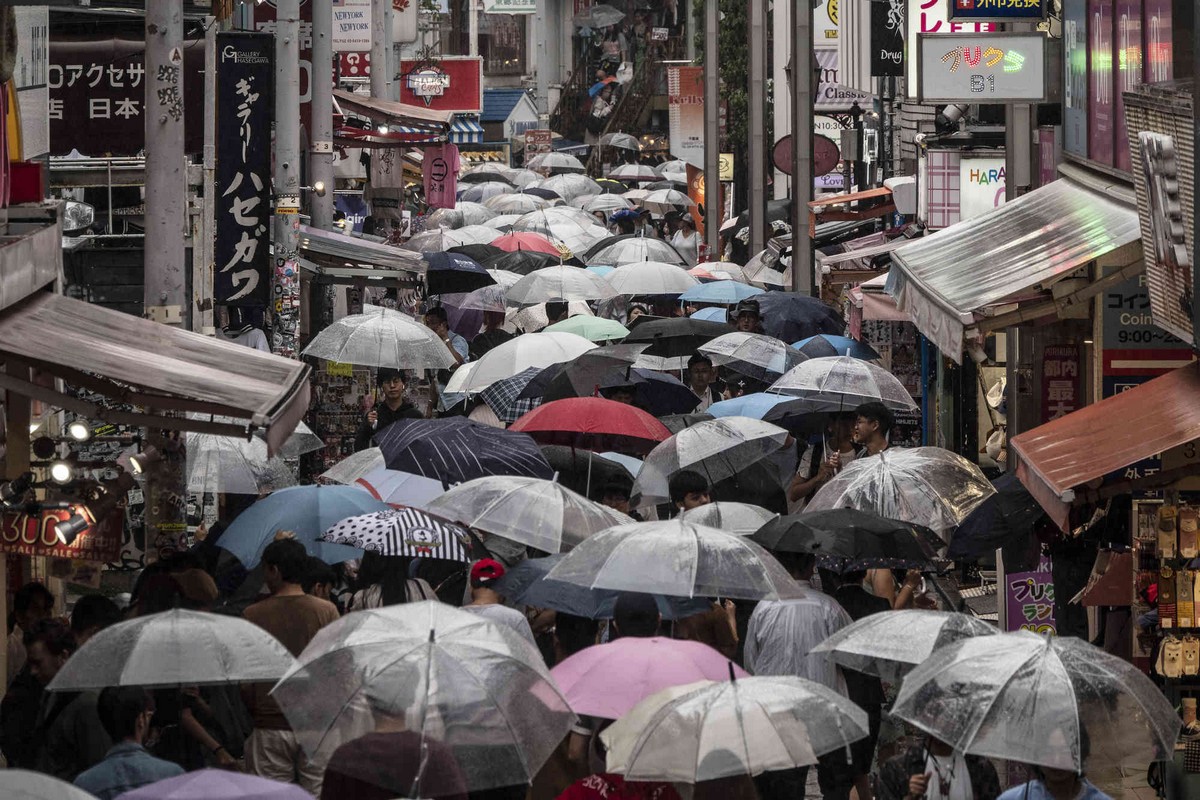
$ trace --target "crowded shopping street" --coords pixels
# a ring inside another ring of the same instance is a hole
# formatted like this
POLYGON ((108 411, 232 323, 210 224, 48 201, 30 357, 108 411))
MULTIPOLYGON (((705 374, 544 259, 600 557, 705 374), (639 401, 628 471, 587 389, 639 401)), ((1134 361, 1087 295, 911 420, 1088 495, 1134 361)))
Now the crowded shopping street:
POLYGON ((1195 0, 812 0, 608 0, 0 0, 0 406, 0 590, 8 636, 0 654, 0 800, 1200 800, 1200 361, 1195 148, 1200 141, 1200 23, 1195 0))

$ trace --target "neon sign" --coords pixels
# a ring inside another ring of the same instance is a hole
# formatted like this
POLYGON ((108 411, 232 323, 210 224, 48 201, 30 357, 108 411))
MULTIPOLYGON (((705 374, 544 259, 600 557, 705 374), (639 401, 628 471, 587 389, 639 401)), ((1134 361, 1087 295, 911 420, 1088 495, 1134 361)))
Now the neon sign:
POLYGON ((918 101, 923 102, 995 102, 1016 101, 1039 102, 1045 100, 1046 42, 1044 34, 993 33, 984 35, 969 33, 953 34, 923 34, 918 39, 918 101))

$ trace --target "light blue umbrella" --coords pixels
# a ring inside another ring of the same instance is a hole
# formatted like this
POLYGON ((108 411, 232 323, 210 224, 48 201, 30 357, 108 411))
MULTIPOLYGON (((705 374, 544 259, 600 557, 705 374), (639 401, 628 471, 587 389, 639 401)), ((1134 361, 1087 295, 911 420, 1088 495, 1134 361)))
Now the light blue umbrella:
POLYGON ((765 293, 762 289, 732 280, 721 280, 702 284, 691 288, 680 295, 680 301, 688 301, 712 303, 733 304, 741 300, 765 293))
POLYGON ((828 334, 819 334, 796 342, 790 345, 813 358, 836 356, 847 356, 864 360, 878 360, 881 356, 871 346, 848 337, 828 334))
POLYGON ((763 392, 759 392, 713 403, 707 411, 715 418, 741 416, 769 422, 794 432, 801 431, 815 432, 823 427, 825 420, 824 413, 838 411, 837 407, 826 402, 807 400, 763 392))
POLYGON ((606 452, 597 454, 624 467, 629 471, 631 477, 636 478, 642 467, 642 460, 634 457, 614 452, 606 452))
POLYGON ((723 323, 728 322, 728 313, 727 309, 718 307, 707 307, 699 310, 690 315, 690 318, 708 321, 721 322, 723 323))
POLYGON ((600 266, 590 266, 586 267, 586 270, 595 274, 601 277, 603 277, 614 271, 615 267, 602 265, 600 266))
POLYGON ((332 565, 363 556, 363 551, 352 547, 318 541, 317 537, 330 527, 347 518, 390 509, 388 505, 354 486, 335 486, 305 485, 278 490, 254 504, 236 518, 220 537, 218 544, 238 558, 247 569, 252 569, 260 562, 263 551, 281 530, 291 532, 296 540, 302 543, 308 553, 332 565))

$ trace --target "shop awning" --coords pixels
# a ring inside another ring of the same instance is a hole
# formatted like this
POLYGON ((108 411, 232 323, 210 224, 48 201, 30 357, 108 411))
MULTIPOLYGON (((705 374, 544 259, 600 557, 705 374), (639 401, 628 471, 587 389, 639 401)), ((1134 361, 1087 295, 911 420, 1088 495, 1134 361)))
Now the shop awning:
POLYGON ((466 117, 456 117, 451 123, 449 135, 449 141, 456 145, 484 144, 484 131, 482 127, 476 120, 466 117))
POLYGON ((366 239, 300 225, 299 254, 301 265, 315 273, 337 278, 384 279, 405 284, 416 284, 425 273, 425 263, 420 254, 366 239))
POLYGON ((863 282, 849 291, 849 325, 852 336, 857 339, 861 338, 862 321, 879 321, 912 322, 908 315, 898 309, 893 298, 883 290, 888 275, 884 274, 863 282))
POLYGON ((1070 507, 1075 500, 1078 487, 1155 455, 1200 438, 1200 365, 1193 363, 1049 422, 1011 439, 1010 445, 1018 457, 1017 476, 1060 527, 1066 530, 1070 507))
POLYGON ((0 358, 11 364, 25 364, 63 379, 68 384, 89 389, 133 410, 116 410, 24 380, 19 374, 0 374, 0 388, 79 413, 90 419, 122 424, 246 437, 251 430, 263 430, 271 452, 277 451, 309 408, 309 367, 302 363, 52 293, 37 292, 0 313, 0 358), (190 412, 236 418, 235 423, 196 419, 164 412, 190 412))
POLYGON ((349 112, 372 120, 390 125, 414 127, 443 132, 452 121, 453 113, 428 109, 420 106, 382 99, 338 89, 334 91, 334 98, 344 113, 349 112))
MULTIPOLYGON (((990 306, 1012 301, 1016 294, 1045 289, 1091 261, 1140 238, 1139 220, 1131 195, 1128 202, 1063 177, 979 217, 967 220, 893 250, 887 290, 896 299, 899 309, 909 314, 919 329, 947 355, 961 362, 965 329, 972 326, 990 306)), ((1141 271, 1140 255, 1132 272, 1141 271)))

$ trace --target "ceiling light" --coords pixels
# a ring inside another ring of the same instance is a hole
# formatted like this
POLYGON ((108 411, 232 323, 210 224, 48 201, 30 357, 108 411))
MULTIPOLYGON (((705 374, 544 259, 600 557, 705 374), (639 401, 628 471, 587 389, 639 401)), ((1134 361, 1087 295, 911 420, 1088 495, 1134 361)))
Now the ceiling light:
POLYGON ((70 483, 74 476, 74 470, 71 464, 65 461, 57 461, 52 464, 49 471, 50 476, 53 481, 59 484, 65 484, 70 483))
POLYGON ((92 437, 92 431, 90 426, 85 419, 76 419, 67 425, 67 433, 70 438, 77 442, 86 442, 92 437))
POLYGON ((72 545, 80 534, 89 527, 89 523, 85 516, 79 512, 75 512, 67 519, 56 524, 55 529, 56 536, 60 542, 66 545, 72 545))
POLYGON ((143 474, 149 467, 162 461, 162 456, 154 446, 148 446, 141 452, 130 457, 130 463, 134 474, 137 475, 143 474))

